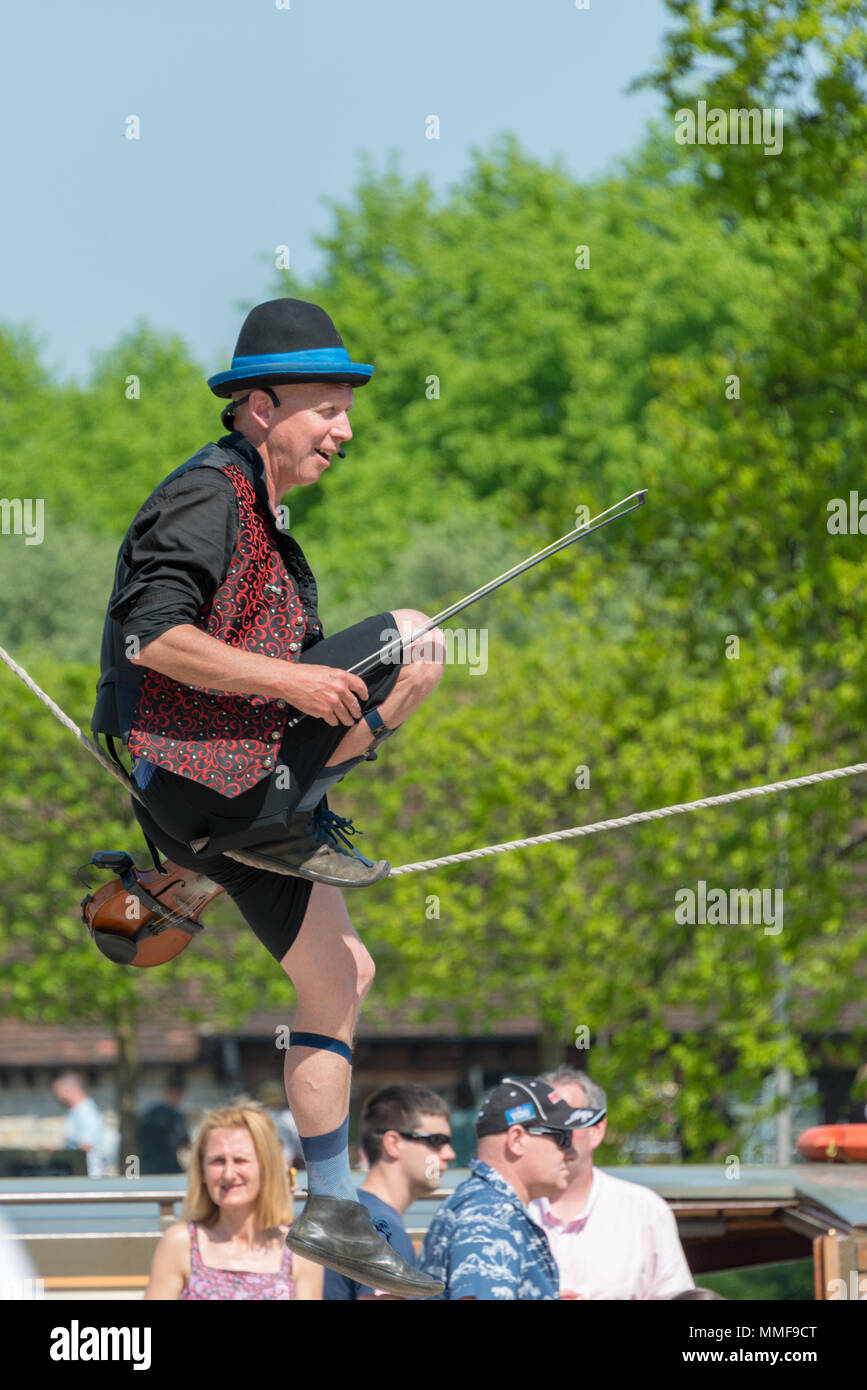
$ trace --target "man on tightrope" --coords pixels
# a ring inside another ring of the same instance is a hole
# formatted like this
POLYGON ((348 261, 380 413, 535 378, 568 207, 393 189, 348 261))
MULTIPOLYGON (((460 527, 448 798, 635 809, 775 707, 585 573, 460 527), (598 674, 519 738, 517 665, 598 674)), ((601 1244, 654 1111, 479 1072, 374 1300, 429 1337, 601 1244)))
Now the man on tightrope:
POLYGON ((104 634, 92 731, 125 741, 133 759, 132 776, 144 803, 131 802, 144 834, 171 859, 220 883, 295 986, 297 1006, 284 1072, 288 1102, 301 1136, 310 1196, 287 1239, 291 1248, 360 1282, 410 1298, 435 1295, 443 1286, 406 1263, 375 1228, 352 1183, 347 1147, 352 1043, 359 1006, 373 979, 374 964, 347 915, 341 888, 369 886, 385 877, 390 865, 361 856, 349 839, 356 827, 329 809, 325 793, 401 725, 434 689, 442 674, 445 642, 439 628, 417 643, 387 655, 363 678, 347 669, 381 648, 397 632, 417 632, 428 619, 412 608, 380 613, 326 639, 318 616, 316 583, 298 543, 282 525, 281 498, 293 487, 314 485, 352 433, 348 419, 354 388, 369 382, 373 367, 352 362, 330 317, 319 306, 282 298, 254 308, 242 326, 231 368, 208 380, 214 395, 232 401, 221 417, 232 433, 205 447, 161 482, 139 509, 121 546, 104 634), (225 857, 225 850, 245 850, 259 867, 225 857))

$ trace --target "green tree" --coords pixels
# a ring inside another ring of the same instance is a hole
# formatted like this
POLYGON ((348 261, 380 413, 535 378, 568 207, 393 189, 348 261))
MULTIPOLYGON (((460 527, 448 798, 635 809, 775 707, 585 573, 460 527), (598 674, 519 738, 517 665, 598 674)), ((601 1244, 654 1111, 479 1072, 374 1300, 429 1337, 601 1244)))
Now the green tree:
MULTIPOLYGON (((349 205, 335 207, 322 278, 306 285, 283 277, 275 288, 325 304, 354 355, 376 364, 373 382, 357 394, 349 456, 314 489, 288 494, 292 525, 321 583, 326 632, 389 606, 437 608, 571 528, 579 506, 597 510, 638 487, 649 487, 648 506, 470 610, 463 622, 488 633, 488 671, 450 667, 436 696, 334 799, 396 864, 859 760, 865 719, 864 562, 861 534, 829 531, 829 503, 857 488, 864 447, 865 187, 855 141, 864 64, 860 37, 836 30, 859 6, 766 5, 758 32, 755 5, 670 6, 686 27, 656 76, 677 103, 696 91, 694 66, 712 39, 722 66, 712 85, 716 104, 776 104, 795 22, 802 51, 824 53, 826 125, 786 139, 786 164, 763 157, 764 198, 743 152, 726 149, 722 175, 660 125, 623 167, 588 185, 526 156, 511 138, 475 155, 464 180, 438 203, 426 184, 367 169, 349 205)), ((774 1066, 803 1075, 813 1063, 810 1040, 863 995, 864 919, 859 907, 865 783, 857 779, 404 879, 352 898, 351 911, 379 964, 374 998, 456 1026, 488 1026, 505 1013, 530 1012, 567 1044, 589 1026, 593 1069, 612 1092, 612 1152, 635 1129, 678 1130, 691 1156, 731 1152, 739 1130, 729 1102, 751 1097, 774 1066), (676 894, 702 881, 724 888, 783 887, 784 926, 679 924, 676 894)), ((36 1016, 53 1001, 110 1015, 116 990, 127 1009, 188 977, 211 986, 203 1008, 243 1009, 267 978, 278 996, 285 987, 245 927, 233 939, 232 963, 209 957, 217 924, 160 980, 132 978, 98 959, 77 925, 61 962, 32 928, 69 907, 68 870, 99 845, 124 844, 133 822, 104 776, 40 710, 41 742, 58 760, 34 773, 32 696, 2 680, 14 737, 4 756, 4 824, 12 854, 1 891, 10 1007, 36 1016), (107 990, 76 993, 77 971, 91 981, 98 966, 107 990)), ((40 456, 57 537, 80 531, 107 573, 108 553, 153 485, 213 433, 214 404, 184 349, 145 330, 107 356, 89 388, 60 398, 70 470, 36 416, 10 453, 17 488, 27 488, 27 459, 40 456), (127 401, 122 385, 139 360, 154 390, 127 401)), ((76 581, 83 546, 44 564, 70 616, 47 630, 46 647, 65 651, 63 622, 98 635, 103 611, 76 581)), ((10 623, 23 643, 38 634, 20 612, 41 613, 36 560, 19 566, 0 555, 10 623)), ((85 724, 95 679, 96 645, 89 666, 50 667, 42 683, 85 724)), ((8 334, 13 379, 47 392, 32 344, 8 334)), ((20 389, 3 408, 27 409, 20 389)))
POLYGON ((651 86, 662 92, 672 113, 694 107, 699 99, 723 111, 757 109, 778 110, 783 118, 783 150, 769 158, 762 143, 695 146, 693 163, 708 193, 731 209, 757 212, 769 220, 787 219, 793 209, 810 197, 834 200, 840 188, 864 178, 867 125, 867 3, 863 0, 715 0, 708 6, 692 0, 664 0, 675 22, 665 37, 663 57, 655 71, 636 80, 634 87, 651 86))

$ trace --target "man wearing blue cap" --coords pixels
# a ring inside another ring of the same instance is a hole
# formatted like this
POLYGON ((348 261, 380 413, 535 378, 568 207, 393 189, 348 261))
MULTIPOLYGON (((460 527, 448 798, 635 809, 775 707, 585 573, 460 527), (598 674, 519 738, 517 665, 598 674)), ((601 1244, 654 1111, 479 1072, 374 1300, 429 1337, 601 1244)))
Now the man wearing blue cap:
POLYGON ((444 1285, 442 1300, 550 1301, 559 1299, 559 1275, 547 1236, 530 1216, 527 1203, 542 1196, 553 1198, 567 1189, 570 1165, 576 1158, 571 1132, 592 1122, 592 1111, 573 1107, 556 1090, 539 1078, 524 1080, 506 1077, 483 1102, 477 1117, 478 1156, 471 1164, 471 1176, 460 1184, 434 1215, 421 1251, 419 1266, 444 1285))
POLYGON ((261 304, 246 317, 230 368, 209 379, 211 391, 228 402, 221 420, 232 433, 204 448, 164 479, 140 508, 121 546, 105 625, 92 730, 127 743, 140 796, 131 803, 150 846, 221 884, 296 987, 298 1003, 285 1063, 286 1094, 301 1137, 311 1196, 287 1238, 291 1248, 360 1282, 408 1297, 427 1297, 442 1287, 404 1261, 373 1226, 352 1182, 347 1149, 351 1045, 360 1002, 373 980, 373 963, 349 919, 339 888, 369 886, 385 877, 390 865, 361 856, 349 840, 356 827, 327 807, 326 792, 400 725, 435 687, 442 673, 445 641, 436 629, 420 649, 382 660, 363 679, 347 669, 378 650, 395 630, 422 627, 426 615, 405 609, 381 613, 327 639, 318 615, 316 582, 298 543, 281 524, 280 500, 290 488, 314 484, 352 436, 348 418, 354 387, 368 383, 374 368, 352 361, 330 317, 320 307, 290 298, 261 304), (224 857, 224 850, 243 850, 250 864, 224 857))

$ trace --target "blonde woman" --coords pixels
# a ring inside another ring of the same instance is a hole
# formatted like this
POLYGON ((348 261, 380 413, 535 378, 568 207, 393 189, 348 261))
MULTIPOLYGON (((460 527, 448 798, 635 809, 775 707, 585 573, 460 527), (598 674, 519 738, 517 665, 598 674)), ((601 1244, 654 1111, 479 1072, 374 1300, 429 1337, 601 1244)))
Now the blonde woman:
POLYGON ((322 1297, 323 1267, 300 1257, 286 1246, 285 1238, 293 1218, 292 1201, 283 1153, 273 1121, 258 1104, 249 1103, 210 1112, 201 1123, 192 1150, 182 1220, 167 1228, 155 1252, 145 1300, 314 1300, 322 1297))

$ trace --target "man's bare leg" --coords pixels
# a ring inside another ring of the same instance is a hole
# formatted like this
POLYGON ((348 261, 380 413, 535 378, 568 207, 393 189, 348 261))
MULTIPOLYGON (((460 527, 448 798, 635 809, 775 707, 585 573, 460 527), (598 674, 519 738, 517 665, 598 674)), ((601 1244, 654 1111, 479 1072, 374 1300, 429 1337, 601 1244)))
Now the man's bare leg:
MULTIPOLYGON (((352 924, 340 889, 314 882, 305 916, 295 941, 280 963, 296 988, 297 1000, 294 1031, 329 1036, 351 1047, 360 1004, 374 979, 374 963, 352 924)), ((301 1135, 318 1135, 337 1129, 348 1113, 351 1066, 342 1056, 317 1048, 290 1046, 285 1055, 284 1076, 289 1105, 301 1135)))
POLYGON ((374 977, 373 961, 354 929, 339 890, 315 882, 299 935, 280 963, 295 985, 298 998, 294 1027, 284 1066, 287 1098, 300 1134, 308 1175, 308 1200, 300 1217, 293 1224, 286 1242, 294 1250, 363 1283, 406 1297, 430 1297, 444 1287, 406 1262, 376 1228, 356 1193, 349 1168, 347 1138, 351 1060, 339 1050, 349 1051, 360 1004, 374 977))

